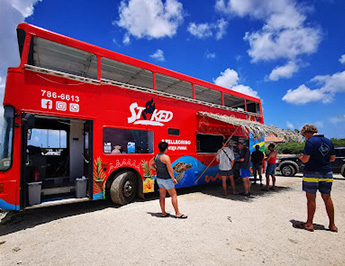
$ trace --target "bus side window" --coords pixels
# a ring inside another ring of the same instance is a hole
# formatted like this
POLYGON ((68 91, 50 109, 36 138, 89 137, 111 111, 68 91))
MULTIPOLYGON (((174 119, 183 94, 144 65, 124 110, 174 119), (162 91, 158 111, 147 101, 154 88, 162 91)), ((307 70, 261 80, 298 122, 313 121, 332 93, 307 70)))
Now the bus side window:
POLYGON ((221 135, 201 134, 197 134, 197 145, 198 145, 199 142, 199 147, 197 146, 197 151, 203 153, 216 153, 222 146, 222 142, 225 136, 221 135))
POLYGON ((138 154, 153 153, 154 138, 153 137, 154 135, 152 131, 140 130, 125 129, 113 128, 104 128, 103 133, 103 144, 104 142, 103 152, 106 154, 121 154, 119 153, 112 153, 113 149, 117 146, 121 147, 121 153, 126 154, 130 153, 131 154, 138 154))

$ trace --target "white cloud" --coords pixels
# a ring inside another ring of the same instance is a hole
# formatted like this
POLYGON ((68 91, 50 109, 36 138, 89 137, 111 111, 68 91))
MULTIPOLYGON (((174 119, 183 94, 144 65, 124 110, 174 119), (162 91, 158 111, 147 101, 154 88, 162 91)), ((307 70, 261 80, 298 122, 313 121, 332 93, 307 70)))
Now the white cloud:
POLYGON ((227 25, 228 27, 228 22, 223 19, 221 19, 217 21, 216 28, 217 29, 215 38, 217 39, 215 40, 219 40, 223 38, 223 37, 226 33, 227 25))
POLYGON ((276 81, 280 79, 281 78, 291 78, 293 74, 293 73, 297 72, 299 68, 298 67, 296 63, 292 61, 289 62, 289 63, 284 66, 277 67, 270 73, 269 78, 271 80, 276 81))
POLYGON ((307 87, 304 84, 300 86, 297 89, 293 90, 290 89, 282 99, 283 100, 289 103, 298 105, 302 105, 310 102, 321 101, 326 101, 324 93, 320 90, 319 89, 315 90, 312 90, 307 87))
POLYGON ((187 29, 188 32, 197 38, 201 39, 206 38, 213 36, 212 30, 212 26, 210 24, 206 23, 198 24, 198 25, 195 23, 190 23, 187 29))
POLYGON ((230 88, 238 84, 238 80, 239 80, 238 74, 235 70, 227 68, 224 72, 221 72, 220 76, 215 79, 214 82, 216 84, 223 87, 230 88))
POLYGON ((277 29, 282 28, 294 28, 299 26, 305 21, 306 17, 302 13, 302 9, 299 10, 294 0, 217 0, 215 7, 217 11, 230 15, 234 15, 242 17, 249 16, 255 19, 266 21, 268 25, 272 26, 277 29))
POLYGON ((259 98, 257 91, 254 90, 248 86, 242 85, 237 85, 232 87, 231 86, 231 90, 233 90, 244 94, 258 98, 259 98))
POLYGON ((220 76, 215 79, 214 82, 217 85, 245 94, 255 97, 259 98, 258 93, 249 87, 241 84, 238 84, 239 78, 238 74, 235 70, 227 68, 224 72, 221 72, 220 76))
POLYGON ((216 23, 204 23, 198 24, 194 23, 190 23, 187 29, 188 32, 197 38, 202 39, 204 39, 215 36, 215 39, 218 40, 222 39, 225 34, 226 34, 226 30, 228 23, 228 22, 223 19, 219 19, 216 23))
POLYGON ((324 127, 324 123, 321 121, 317 121, 313 123, 315 124, 314 125, 319 129, 319 128, 323 128, 324 127))
POLYGON ((283 100, 293 104, 305 104, 311 102, 320 101, 324 103, 328 103, 332 102, 336 93, 345 93, 345 71, 339 72, 332 75, 323 75, 315 76, 311 81, 315 83, 321 87, 313 90, 308 88, 303 84, 294 90, 289 90, 283 98, 283 100))
POLYGON ((166 0, 164 4, 161 0, 124 0, 120 2, 119 11, 120 20, 113 23, 123 28, 127 31, 124 38, 124 43, 130 43, 130 36, 133 36, 137 38, 147 38, 149 39, 154 38, 171 37, 175 35, 178 27, 183 22, 183 4, 176 0, 166 0))
POLYGON ((330 118, 329 119, 330 122, 334 124, 343 123, 345 122, 345 114, 341 114, 343 115, 334 116, 330 118))
POLYGON ((290 129, 292 130, 295 129, 294 125, 288 121, 287 120, 286 126, 290 129))
POLYGON ((339 61, 341 64, 345 64, 345 54, 343 54, 339 60, 339 61))
POLYGON ((345 92, 345 71, 341 72, 339 72, 332 75, 315 76, 311 81, 316 82, 321 85, 322 85, 321 90, 324 92, 331 93, 329 94, 341 93, 345 92))
POLYGON ((250 45, 250 48, 247 53, 252 57, 252 62, 265 61, 269 61, 283 58, 291 60, 303 54, 310 54, 316 52, 319 43, 321 39, 320 31, 316 29, 305 27, 283 29, 283 30, 276 31, 269 27, 265 27, 261 30, 253 33, 246 33, 244 40, 248 41, 250 45))
MULTIPOLYGON (((263 25, 260 30, 246 33, 244 39, 249 42, 250 47, 248 51, 249 56, 252 58, 252 62, 269 61, 280 59, 288 59, 290 62, 303 55, 308 54, 315 53, 322 38, 321 31, 319 28, 308 26, 306 22, 305 10, 305 6, 299 5, 296 0, 217 0, 215 7, 217 11, 232 16, 236 16, 243 17, 248 16, 254 19, 263 21, 263 25)), ((295 67, 295 71, 290 70, 291 76, 286 74, 285 78, 291 77, 293 73, 299 70, 295 67)), ((283 77, 276 73, 272 73, 274 78, 283 77)), ((282 69, 274 69, 278 71, 282 71, 282 69)))
POLYGON ((206 58, 208 59, 212 59, 216 58, 216 54, 211 52, 208 52, 208 50, 205 54, 206 58))
POLYGON ((150 57, 158 61, 165 61, 164 53, 161 49, 157 49, 155 53, 151 54, 150 57))
POLYGON ((32 15, 34 10, 34 8, 33 6, 38 2, 43 0, 24 0, 26 1, 20 0, 4 0, 0 2, 2 2, 5 1, 11 3, 12 7, 17 10, 21 13, 24 18, 28 17, 32 15))
POLYGON ((24 1, 20 0, 0 0, 0 67, 0 102, 2 102, 3 94, 3 89, 4 91, 7 69, 9 67, 15 67, 19 65, 20 58, 19 57, 18 46, 16 32, 16 28, 18 24, 24 22, 25 18, 32 15, 34 11, 34 5, 41 0, 28 0, 24 1))

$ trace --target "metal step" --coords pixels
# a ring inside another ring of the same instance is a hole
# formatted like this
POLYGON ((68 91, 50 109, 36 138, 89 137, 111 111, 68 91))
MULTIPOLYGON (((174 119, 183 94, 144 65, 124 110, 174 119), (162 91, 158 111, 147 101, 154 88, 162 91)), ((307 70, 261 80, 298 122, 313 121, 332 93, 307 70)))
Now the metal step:
POLYGON ((59 194, 71 193, 75 191, 75 187, 73 186, 68 186, 64 187, 48 188, 42 189, 42 192, 43 196, 59 194))

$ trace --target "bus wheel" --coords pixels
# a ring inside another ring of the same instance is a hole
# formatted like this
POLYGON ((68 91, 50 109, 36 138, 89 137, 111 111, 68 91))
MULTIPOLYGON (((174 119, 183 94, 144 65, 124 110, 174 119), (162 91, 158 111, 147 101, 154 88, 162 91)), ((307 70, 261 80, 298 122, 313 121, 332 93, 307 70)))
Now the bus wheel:
POLYGON ((116 176, 111 185, 110 190, 110 195, 112 200, 115 204, 124 205, 133 201, 137 194, 138 188, 137 178, 135 174, 132 172, 129 171, 121 173, 120 174, 116 176))

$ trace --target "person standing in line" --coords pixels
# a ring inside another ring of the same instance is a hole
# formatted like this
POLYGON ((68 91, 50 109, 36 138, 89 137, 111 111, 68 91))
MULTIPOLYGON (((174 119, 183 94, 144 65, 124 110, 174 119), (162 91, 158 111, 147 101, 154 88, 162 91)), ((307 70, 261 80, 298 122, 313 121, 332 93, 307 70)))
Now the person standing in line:
POLYGON ((173 169, 171 165, 170 157, 166 154, 168 150, 168 144, 165 142, 159 142, 158 146, 160 153, 152 158, 149 163, 149 167, 157 172, 157 183, 159 187, 159 192, 160 196, 159 201, 162 212, 162 217, 168 217, 171 215, 165 211, 165 204, 166 192, 168 192, 171 198, 172 202, 175 212, 175 218, 186 219, 187 216, 179 212, 178 206, 177 193, 174 185, 177 184, 177 180, 174 177, 174 173, 173 169))
POLYGON ((335 152, 333 142, 322 135, 318 135, 318 129, 313 125, 307 124, 301 129, 301 133, 306 139, 304 150, 304 154, 298 156, 299 158, 305 165, 303 176, 303 189, 306 193, 307 203, 307 222, 301 225, 303 228, 309 231, 314 231, 313 220, 316 208, 316 193, 318 189, 324 202, 329 220, 329 230, 333 232, 338 232, 338 228, 335 226, 334 215, 334 205, 330 194, 333 182, 333 172, 331 171, 330 162, 335 161, 335 152))
POLYGON ((237 145, 240 151, 240 156, 238 161, 240 162, 239 166, 240 170, 240 176, 243 182, 244 186, 244 193, 240 193, 241 195, 246 196, 250 196, 250 190, 251 184, 249 179, 250 171, 250 152, 243 142, 238 142, 237 145))
POLYGON ((270 152, 267 158, 266 159, 267 163, 266 174, 266 191, 269 191, 270 178, 269 178, 271 175, 272 179, 272 184, 273 182, 271 189, 274 190, 275 190, 276 183, 275 170, 277 166, 276 163, 277 156, 277 152, 273 149, 275 149, 275 145, 271 143, 270 145, 269 143, 268 149, 270 152))
MULTIPOLYGON (((233 176, 233 165, 235 161, 235 159, 233 151, 227 146, 226 146, 222 148, 224 149, 218 150, 218 151, 216 159, 219 164, 219 173, 222 178, 222 188, 223 186, 225 197, 227 194, 227 186, 226 182, 227 178, 229 178, 231 183, 232 191, 235 196, 236 192, 235 184, 233 176)), ((223 146, 226 144, 226 140, 223 140, 223 146)))
POLYGON ((254 179, 254 184, 256 184, 257 175, 257 171, 258 173, 260 182, 260 186, 262 186, 262 172, 264 155, 263 152, 260 151, 260 146, 258 145, 255 146, 255 151, 251 154, 251 158, 253 171, 254 179))

